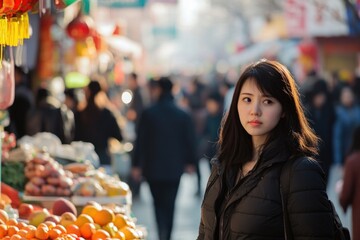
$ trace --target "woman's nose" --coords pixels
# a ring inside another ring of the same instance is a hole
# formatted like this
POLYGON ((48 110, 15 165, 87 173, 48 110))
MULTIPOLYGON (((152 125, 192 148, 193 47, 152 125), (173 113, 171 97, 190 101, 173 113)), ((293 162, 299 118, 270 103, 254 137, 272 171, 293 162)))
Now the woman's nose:
POLYGON ((258 116, 262 115, 261 114, 260 105, 258 103, 254 103, 252 106, 251 111, 251 115, 258 116))

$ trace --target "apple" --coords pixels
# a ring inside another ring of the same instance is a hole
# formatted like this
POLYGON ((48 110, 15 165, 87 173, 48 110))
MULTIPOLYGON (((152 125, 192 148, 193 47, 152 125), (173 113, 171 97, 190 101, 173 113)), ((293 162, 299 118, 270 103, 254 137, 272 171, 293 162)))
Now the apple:
POLYGON ((55 215, 61 216, 63 213, 68 212, 73 213, 76 217, 77 215, 77 211, 76 207, 72 202, 67 199, 63 198, 58 198, 53 204, 52 209, 52 213, 55 215))
POLYGON ((75 222, 77 218, 73 213, 69 212, 64 212, 60 217, 60 224, 65 227, 75 222))
POLYGON ((34 212, 34 208, 32 204, 25 203, 21 203, 18 208, 19 217, 22 219, 28 219, 31 214, 32 213, 34 212))
POLYGON ((42 209, 37 211, 32 212, 28 218, 29 222, 30 225, 34 225, 36 227, 41 223, 42 223, 46 220, 44 219, 52 214, 48 213, 50 212, 45 208, 42 209))

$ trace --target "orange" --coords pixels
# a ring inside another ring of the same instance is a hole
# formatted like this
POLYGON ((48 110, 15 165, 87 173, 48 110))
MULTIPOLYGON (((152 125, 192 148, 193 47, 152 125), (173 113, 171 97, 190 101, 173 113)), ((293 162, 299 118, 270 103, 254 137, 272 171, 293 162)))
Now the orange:
POLYGON ((18 228, 21 229, 25 228, 25 227, 29 225, 24 222, 20 221, 19 221, 17 225, 18 228))
POLYGON ((65 227, 59 224, 57 225, 52 229, 57 229, 61 231, 62 234, 67 233, 67 231, 65 227))
POLYGON ((10 239, 11 240, 21 240, 22 238, 23 237, 18 234, 15 234, 11 236, 10 239))
POLYGON ((74 224, 78 226, 79 227, 81 227, 83 224, 88 223, 94 223, 94 221, 89 215, 85 214, 80 214, 75 221, 74 224))
POLYGON ((102 208, 101 205, 97 206, 98 205, 86 205, 82 210, 82 212, 80 213, 86 214, 93 218, 94 220, 94 218, 102 208))
POLYGON ((5 224, 9 219, 9 217, 6 211, 2 209, 0 209, 0 220, 2 220, 5 224))
POLYGON ((85 238, 91 238, 91 237, 96 230, 96 228, 94 224, 95 223, 87 223, 83 224, 80 228, 81 236, 85 238))
POLYGON ((10 237, 15 234, 19 231, 19 228, 17 226, 11 225, 9 226, 8 227, 8 236, 10 236, 10 237))
POLYGON ((117 213, 115 216, 114 221, 113 221, 115 226, 119 229, 120 229, 125 226, 127 225, 127 223, 130 219, 129 217, 123 214, 121 214, 117 213))
POLYGON ((3 224, 0 224, 0 238, 5 238, 3 237, 7 236, 8 232, 8 228, 7 225, 3 224))
POLYGON ((99 213, 94 216, 94 222, 100 225, 101 226, 103 226, 109 223, 114 221, 115 216, 114 212, 110 209, 106 208, 104 208, 98 212, 99 213))
POLYGON ((113 237, 120 240, 126 240, 125 233, 121 232, 122 231, 119 231, 115 232, 115 233, 113 237))
POLYGON ((28 231, 24 229, 20 229, 17 233, 19 235, 24 238, 26 238, 26 235, 28 231))
POLYGON ((79 237, 80 235, 81 237, 81 234, 79 226, 78 226, 74 224, 69 224, 66 228, 68 234, 74 234, 79 237))
POLYGON ((37 228, 35 232, 35 237, 41 240, 44 240, 48 238, 49 236, 49 230, 47 226, 45 225, 46 226, 41 226, 41 223, 37 228))
POLYGON ((119 230, 125 234, 125 239, 139 239, 140 237, 139 233, 133 228, 128 226, 126 226, 122 228, 119 230))
POLYGON ((60 236, 61 236, 62 232, 61 230, 56 228, 53 228, 49 230, 49 236, 51 239, 55 239, 60 236))
POLYGON ((16 219, 12 218, 11 218, 7 220, 6 223, 8 226, 17 226, 18 225, 18 221, 16 219))
POLYGON ((44 224, 46 224, 48 227, 50 229, 56 226, 56 223, 51 221, 45 221, 44 224))
POLYGON ((95 240, 101 240, 106 239, 111 237, 109 233, 106 231, 102 229, 97 229, 92 236, 92 238, 90 239, 95 240))
POLYGON ((26 236, 27 239, 30 239, 35 238, 36 228, 34 229, 28 229, 26 236))

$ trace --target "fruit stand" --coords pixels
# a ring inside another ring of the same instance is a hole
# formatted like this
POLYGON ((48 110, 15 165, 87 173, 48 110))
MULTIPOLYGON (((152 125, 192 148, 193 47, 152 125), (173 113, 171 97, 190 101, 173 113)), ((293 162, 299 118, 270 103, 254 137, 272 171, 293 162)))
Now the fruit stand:
POLYGON ((128 184, 124 182, 116 175, 109 175, 101 168, 96 168, 88 161, 70 160, 65 164, 58 161, 50 154, 38 146, 29 147, 28 139, 25 145, 17 143, 14 137, 5 134, 7 138, 3 145, 2 173, 15 175, 14 179, 23 179, 23 182, 17 182, 9 177, 2 179, 10 184, 2 183, 2 198, 3 202, 0 206, 0 239, 47 239, 103 239, 107 238, 116 239, 146 239, 146 228, 136 224, 136 219, 131 213, 132 197, 128 184), (9 185, 16 184, 16 189, 9 185), (12 197, 6 197, 8 193, 12 197))

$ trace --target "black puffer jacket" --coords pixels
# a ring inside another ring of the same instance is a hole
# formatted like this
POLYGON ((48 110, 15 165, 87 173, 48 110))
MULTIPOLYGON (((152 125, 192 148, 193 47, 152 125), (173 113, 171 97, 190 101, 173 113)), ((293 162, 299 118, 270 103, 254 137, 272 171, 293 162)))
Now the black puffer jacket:
MULTIPOLYGON (((238 187, 228 199, 224 210, 220 216, 216 216, 215 208, 215 204, 222 187, 222 170, 219 166, 213 165, 212 171, 204 197, 201 210, 201 219, 198 240, 211 240, 252 239, 281 240, 285 239, 284 233, 282 207, 279 183, 280 179, 281 167, 284 163, 284 158, 274 158, 267 161, 260 160, 254 171, 239 182, 238 187), (219 226, 219 233, 214 233, 217 225, 219 226)), ((288 210, 294 239, 301 240, 311 239, 312 240, 317 240, 333 239, 333 230, 331 210, 326 192, 326 187, 324 179, 324 175, 318 163, 308 158, 296 158, 291 166, 290 183, 290 192, 288 198, 288 210)))

